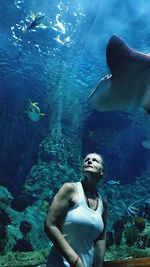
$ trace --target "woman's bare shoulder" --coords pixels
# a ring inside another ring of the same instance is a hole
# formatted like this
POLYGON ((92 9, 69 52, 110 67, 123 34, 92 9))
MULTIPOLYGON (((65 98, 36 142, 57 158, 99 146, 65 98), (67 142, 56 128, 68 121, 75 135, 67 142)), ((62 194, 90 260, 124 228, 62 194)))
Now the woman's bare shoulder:
POLYGON ((68 183, 64 183, 61 188, 63 190, 66 197, 68 196, 70 200, 71 206, 72 206, 76 203, 78 199, 78 195, 77 188, 75 184, 76 183, 70 182, 66 182, 68 183))
POLYGON ((74 184, 75 183, 67 182, 63 184, 59 190, 56 195, 57 196, 61 198, 69 199, 70 200, 74 199, 74 198, 76 194, 76 188, 74 184))
POLYGON ((68 182, 64 183, 61 187, 60 190, 62 190, 66 192, 70 192, 68 193, 72 192, 75 192, 76 190, 74 183, 70 182, 68 182))

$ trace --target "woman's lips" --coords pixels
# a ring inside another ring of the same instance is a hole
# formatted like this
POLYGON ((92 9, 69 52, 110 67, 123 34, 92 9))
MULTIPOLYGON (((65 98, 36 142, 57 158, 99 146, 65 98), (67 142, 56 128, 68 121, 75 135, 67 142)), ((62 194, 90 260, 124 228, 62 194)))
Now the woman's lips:
POLYGON ((85 168, 89 167, 93 168, 93 166, 92 165, 88 165, 86 166, 85 167, 85 168))

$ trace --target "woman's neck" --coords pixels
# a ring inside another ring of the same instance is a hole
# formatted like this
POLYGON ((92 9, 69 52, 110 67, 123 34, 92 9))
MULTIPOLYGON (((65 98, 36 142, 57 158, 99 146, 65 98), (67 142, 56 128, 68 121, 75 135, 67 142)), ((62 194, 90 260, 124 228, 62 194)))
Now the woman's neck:
POLYGON ((90 183, 86 180, 83 180, 82 183, 83 188, 86 195, 89 196, 97 196, 96 183, 94 184, 95 183, 90 183))

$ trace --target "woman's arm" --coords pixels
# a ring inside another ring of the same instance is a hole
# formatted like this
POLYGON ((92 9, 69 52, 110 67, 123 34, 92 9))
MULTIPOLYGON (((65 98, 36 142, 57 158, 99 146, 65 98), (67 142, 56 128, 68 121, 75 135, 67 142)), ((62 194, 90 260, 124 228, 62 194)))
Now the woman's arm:
MULTIPOLYGON (((67 213, 69 208, 75 203, 75 199, 76 193, 75 186, 71 183, 65 183, 60 189, 54 198, 48 212, 47 218, 45 222, 45 231, 47 235, 54 245, 62 255, 69 263, 71 265, 75 262, 78 257, 77 253, 76 253, 63 236, 61 232, 61 227, 64 219, 67 213)), ((77 267, 84 267, 82 262, 80 257, 75 265, 77 267)))
POLYGON ((101 267, 103 266, 104 258, 106 247, 106 230, 107 214, 107 201, 105 200, 103 200, 104 211, 102 217, 103 218, 104 228, 102 232, 99 237, 95 240, 94 254, 93 263, 93 267, 101 267))

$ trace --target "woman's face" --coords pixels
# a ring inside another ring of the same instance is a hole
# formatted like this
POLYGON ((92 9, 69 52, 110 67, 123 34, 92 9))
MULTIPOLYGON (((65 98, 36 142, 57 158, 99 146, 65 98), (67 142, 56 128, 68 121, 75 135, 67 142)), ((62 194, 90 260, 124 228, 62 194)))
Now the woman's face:
POLYGON ((103 175, 103 163, 102 163, 103 161, 100 155, 93 153, 89 154, 88 154, 84 160, 83 166, 83 170, 85 174, 87 172, 96 173, 102 175, 103 175))

